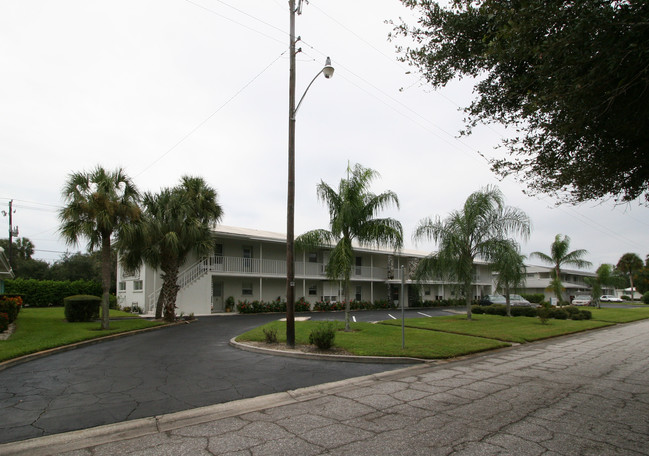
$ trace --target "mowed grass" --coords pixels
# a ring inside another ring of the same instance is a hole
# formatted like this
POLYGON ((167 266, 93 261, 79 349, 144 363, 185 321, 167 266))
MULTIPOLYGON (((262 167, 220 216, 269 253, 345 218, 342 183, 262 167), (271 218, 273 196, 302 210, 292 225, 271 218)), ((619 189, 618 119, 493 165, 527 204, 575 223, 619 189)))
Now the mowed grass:
MULTIPOLYGON (((405 329, 405 348, 402 348, 402 334, 401 327, 367 323, 351 323, 352 332, 344 332, 344 322, 332 322, 337 328, 334 345, 356 356, 407 357, 430 359, 438 359, 449 358, 509 346, 506 342, 470 336, 410 328, 405 329)), ((236 340, 241 342, 250 341, 265 342, 264 329, 277 329, 278 342, 286 343, 286 322, 275 321, 254 329, 237 337, 236 340)), ((296 344, 305 345, 309 343, 309 336, 312 330, 325 323, 317 321, 295 322, 296 344)))
MULTIPOLYGON (((16 330, 8 340, 0 340, 0 362, 24 355, 86 340, 94 339, 108 335, 156 326, 163 324, 138 318, 131 318, 120 320, 110 321, 110 330, 100 330, 100 322, 78 323, 68 323, 65 319, 63 307, 54 307, 50 308, 22 308, 16 321, 16 330)), ((134 314, 110 310, 110 317, 132 317, 134 314)))
POLYGON ((626 323, 649 318, 649 307, 625 308, 604 308, 598 309, 589 307, 588 310, 592 312, 593 319, 595 320, 618 323, 626 323))
MULTIPOLYGON (((611 325, 612 322, 588 320, 558 320, 550 319, 546 324, 542 324, 539 318, 533 317, 507 317, 492 315, 479 315, 473 314, 471 320, 467 320, 465 315, 458 315, 442 317, 407 319, 406 323, 407 327, 481 337, 503 341, 522 343, 558 336, 611 325)), ((399 320, 388 320, 380 323, 391 326, 402 325, 399 320)))

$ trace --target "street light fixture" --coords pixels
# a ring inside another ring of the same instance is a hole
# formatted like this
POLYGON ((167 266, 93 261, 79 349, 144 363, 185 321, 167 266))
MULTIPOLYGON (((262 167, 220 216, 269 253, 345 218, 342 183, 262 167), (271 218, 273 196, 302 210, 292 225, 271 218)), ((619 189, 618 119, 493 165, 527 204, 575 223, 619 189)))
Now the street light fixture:
POLYGON ((288 151, 288 181, 287 204, 287 267, 286 294, 287 298, 286 315, 286 333, 287 345, 292 348, 295 346, 295 319, 294 315, 295 297, 294 245, 295 185, 295 124, 297 111, 310 87, 320 74, 324 74, 325 79, 333 77, 334 69, 331 65, 331 59, 327 57, 324 68, 316 75, 307 87, 298 104, 295 104, 296 66, 296 60, 295 13, 301 14, 301 8, 302 0, 298 0, 297 9, 294 0, 289 0, 290 16, 290 60, 289 83, 289 128, 288 151))

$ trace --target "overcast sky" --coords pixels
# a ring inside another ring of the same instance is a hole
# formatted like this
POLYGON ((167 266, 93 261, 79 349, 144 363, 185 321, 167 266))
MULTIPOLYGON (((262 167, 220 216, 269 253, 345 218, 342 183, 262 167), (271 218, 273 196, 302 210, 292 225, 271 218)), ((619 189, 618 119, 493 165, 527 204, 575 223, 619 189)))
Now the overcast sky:
MULTIPOLYGON (((0 207, 6 211, 9 200, 14 199, 14 225, 36 245, 36 258, 54 262, 67 248, 74 252, 86 246, 68 247, 59 239, 57 211, 63 203, 60 193, 68 174, 101 165, 109 169, 123 167, 142 191, 158 192, 159 188, 176 185, 182 175, 200 175, 217 190, 225 214, 222 224, 285 233, 288 108, 288 1, 280 0, 112 0, 7 0, 0 2, 0 143, 2 170, 0 207)), ((296 234, 328 225, 328 210, 316 199, 316 185, 321 179, 336 188, 349 162, 372 168, 382 174, 372 187, 376 193, 389 189, 398 194, 402 208, 384 213, 402 221, 408 247, 430 252, 434 244, 414 244, 410 237, 420 219, 459 209, 469 194, 490 183, 500 186, 508 204, 525 210, 534 222, 531 238, 522 244, 523 253, 548 251, 557 232, 572 237, 571 249, 586 248, 594 268, 603 262, 614 263, 626 252, 648 255, 649 209, 637 203, 619 206, 609 202, 557 207, 551 198, 524 196, 524 186, 511 179, 500 182, 491 172, 485 158, 503 153, 495 148, 507 131, 496 127, 479 128, 471 137, 456 138, 463 126, 460 108, 472 100, 471 81, 459 81, 438 92, 427 87, 415 70, 400 62, 387 37, 392 27, 385 20, 414 19, 398 0, 311 0, 297 19, 297 33, 302 38, 297 71, 298 99, 329 55, 336 70, 333 79, 319 78, 312 86, 297 116, 296 155, 296 234)), ((8 217, 0 217, 2 238, 7 236, 8 217)))

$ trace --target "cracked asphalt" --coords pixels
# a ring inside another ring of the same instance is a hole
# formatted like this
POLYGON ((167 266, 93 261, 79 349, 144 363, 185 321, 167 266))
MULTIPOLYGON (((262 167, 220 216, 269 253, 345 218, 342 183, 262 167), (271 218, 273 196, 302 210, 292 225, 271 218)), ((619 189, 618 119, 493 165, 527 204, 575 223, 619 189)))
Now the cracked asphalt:
POLYGON ((158 330, 82 347, 0 370, 0 443, 9 442, 168 413, 272 393, 394 369, 402 366, 392 365, 300 360, 246 352, 228 346, 230 338, 278 317, 274 315, 235 315, 219 317, 204 317, 193 323, 158 330))
POLYGON ((649 455, 649 320, 516 347, 435 365, 422 365, 319 385, 152 418, 131 421, 131 426, 116 425, 0 446, 0 454, 62 454, 73 456, 128 454, 149 455, 171 454, 206 455, 587 455, 649 455))

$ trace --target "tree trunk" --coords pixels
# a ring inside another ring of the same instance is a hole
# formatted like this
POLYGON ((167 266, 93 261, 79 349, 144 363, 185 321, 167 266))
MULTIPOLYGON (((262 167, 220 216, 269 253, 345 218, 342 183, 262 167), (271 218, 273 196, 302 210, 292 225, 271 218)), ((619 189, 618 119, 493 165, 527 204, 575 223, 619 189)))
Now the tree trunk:
POLYGON ((505 290, 506 308, 506 315, 509 317, 511 317, 511 312, 510 291, 509 286, 505 286, 504 292, 505 290))
MULTIPOLYGON (((156 303, 155 315, 155 319, 161 319, 162 317, 162 312, 164 299, 164 295, 162 291, 162 286, 156 303)), ((164 286, 164 281, 163 284, 164 286)))
POLYGON ((465 291, 464 289, 465 295, 466 308, 467 316, 467 320, 472 320, 471 301, 471 297, 470 293, 471 287, 471 281, 467 282, 469 283, 465 283, 465 291))
POLYGON ((176 260, 174 259, 165 261, 161 266, 163 273, 163 285, 161 290, 161 294, 163 299, 164 320, 170 322, 176 321, 175 320, 176 297, 180 287, 177 285, 178 271, 178 265, 176 260))
POLYGON ((630 280, 631 294, 631 300, 633 303, 634 299, 635 290, 634 292, 633 274, 632 271, 630 271, 629 276, 630 280))
POLYGON ((347 332, 351 331, 350 324, 350 311, 349 288, 349 279, 346 279, 344 283, 344 288, 343 292, 345 301, 345 331, 347 332))
POLYGON ((110 233, 102 235, 101 262, 102 290, 102 300, 101 304, 102 310, 101 329, 105 330, 109 329, 109 294, 111 282, 111 244, 110 233))

